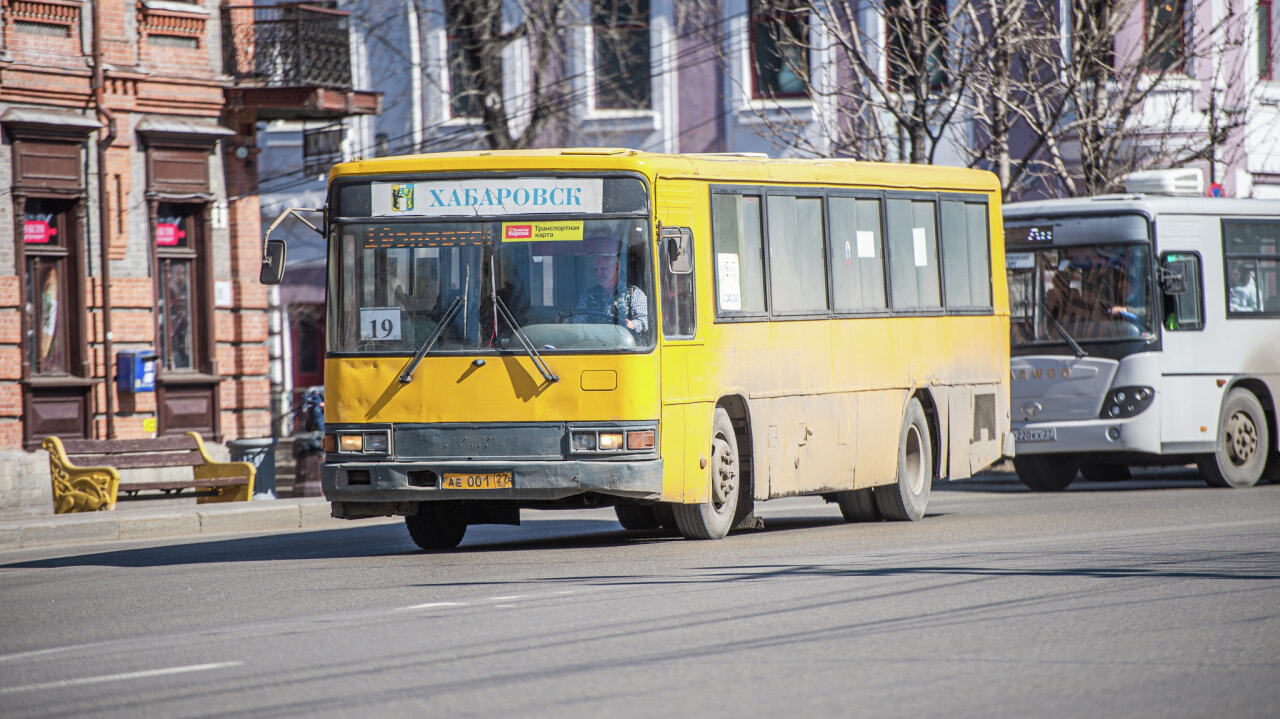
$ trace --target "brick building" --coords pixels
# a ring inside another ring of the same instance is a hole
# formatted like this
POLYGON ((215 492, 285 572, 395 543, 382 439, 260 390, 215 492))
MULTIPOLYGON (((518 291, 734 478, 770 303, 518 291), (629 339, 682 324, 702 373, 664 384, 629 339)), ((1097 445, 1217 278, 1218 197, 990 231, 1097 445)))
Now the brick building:
POLYGON ((256 129, 259 120, 298 117, 336 118, 377 111, 378 95, 351 91, 345 14, 321 9, 221 4, 215 0, 3 0, 0 42, 0 456, 0 512, 48 511, 48 471, 43 452, 31 453, 43 437, 143 438, 197 430, 213 442, 270 435, 267 292, 257 281, 261 250, 256 129), (155 391, 120 391, 114 383, 119 352, 155 351, 155 391), (298 27, 319 28, 330 37, 303 42, 298 27))

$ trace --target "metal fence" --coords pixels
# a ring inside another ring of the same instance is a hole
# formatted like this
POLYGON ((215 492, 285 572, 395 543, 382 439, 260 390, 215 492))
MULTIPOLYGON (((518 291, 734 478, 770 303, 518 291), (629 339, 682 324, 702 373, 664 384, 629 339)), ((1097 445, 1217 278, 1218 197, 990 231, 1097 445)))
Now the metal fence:
POLYGON ((316 86, 343 89, 352 88, 349 36, 349 13, 303 3, 282 3, 273 5, 227 5, 222 8, 224 71, 241 83, 271 87, 305 87, 316 86))

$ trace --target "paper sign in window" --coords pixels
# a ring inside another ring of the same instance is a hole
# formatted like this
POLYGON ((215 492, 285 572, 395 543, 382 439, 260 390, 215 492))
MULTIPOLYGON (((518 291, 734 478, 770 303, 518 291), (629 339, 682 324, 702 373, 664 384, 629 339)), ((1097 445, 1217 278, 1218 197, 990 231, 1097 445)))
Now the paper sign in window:
POLYGON ((721 309, 730 310, 741 310, 741 295, 739 261, 737 254, 729 253, 718 253, 717 258, 719 305, 721 309))
POLYGON ((401 339, 401 307, 361 307, 360 312, 360 339, 366 341, 389 341, 401 339))
POLYGON ((856 232, 857 249, 859 258, 873 258, 876 256, 875 251, 875 236, 874 232, 860 230, 856 232))
POLYGON ((922 227, 913 227, 914 263, 916 267, 924 267, 928 265, 928 256, 926 238, 926 229, 922 227))

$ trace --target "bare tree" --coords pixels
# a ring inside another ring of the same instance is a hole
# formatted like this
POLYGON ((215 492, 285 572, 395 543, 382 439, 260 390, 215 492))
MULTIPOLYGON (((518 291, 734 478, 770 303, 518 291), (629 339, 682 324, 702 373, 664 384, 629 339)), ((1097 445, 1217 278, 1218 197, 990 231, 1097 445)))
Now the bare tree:
POLYGON ((550 121, 567 112, 565 74, 568 39, 564 30, 573 3, 569 0, 520 0, 507 12, 505 0, 442 0, 445 25, 448 33, 448 64, 454 115, 480 117, 485 139, 491 149, 523 148, 532 146, 550 121), (522 39, 528 56, 528 76, 515 84, 522 96, 519 102, 508 102, 505 91, 507 69, 504 64, 504 55, 509 47, 522 39))
POLYGON ((1156 4, 1148 0, 1073 0, 1064 7, 1054 0, 986 0, 981 8, 973 8, 974 41, 990 50, 975 68, 974 92, 968 98, 966 111, 975 125, 969 143, 956 143, 969 152, 968 164, 995 169, 1006 194, 1091 195, 1119 189, 1123 176, 1134 170, 1180 166, 1199 161, 1215 163, 1231 135, 1243 126, 1244 87, 1226 80, 1244 73, 1225 62, 1245 43, 1245 16, 1233 2, 1217 5, 1226 12, 1198 26, 1196 20, 1214 16, 1209 0, 1168 0, 1156 4))

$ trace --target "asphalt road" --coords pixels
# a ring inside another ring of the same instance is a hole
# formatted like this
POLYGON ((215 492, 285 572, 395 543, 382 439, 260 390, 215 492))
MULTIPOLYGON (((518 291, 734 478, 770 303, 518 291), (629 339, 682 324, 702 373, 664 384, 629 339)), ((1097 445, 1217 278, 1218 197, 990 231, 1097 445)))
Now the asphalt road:
POLYGON ((459 552, 432 554, 417 551, 401 524, 353 524, 343 529, 0 552, 0 712, 1 716, 427 716, 650 717, 719 716, 1194 717, 1276 716, 1280 693, 1280 485, 1217 491, 1176 470, 1116 484, 1077 483, 1061 495, 1033 495, 1005 475, 936 487, 928 516, 918 523, 844 524, 836 507, 807 497, 759 504, 767 527, 709 543, 620 530, 610 511, 526 512, 523 527, 472 527, 459 552))

